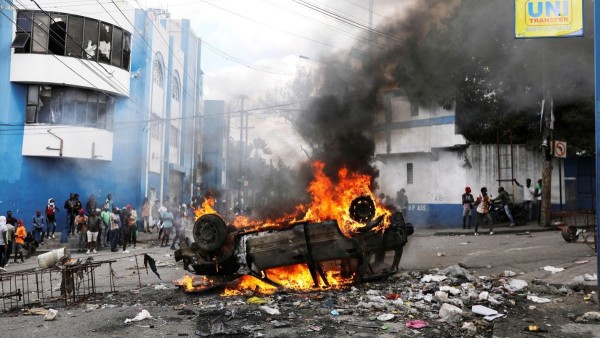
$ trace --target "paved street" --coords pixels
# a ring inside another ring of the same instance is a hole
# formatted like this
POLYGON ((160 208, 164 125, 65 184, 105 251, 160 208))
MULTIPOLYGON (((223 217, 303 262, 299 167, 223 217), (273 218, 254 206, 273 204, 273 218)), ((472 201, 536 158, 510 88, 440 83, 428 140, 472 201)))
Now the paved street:
MULTIPOLYGON (((183 303, 214 302, 214 297, 221 298, 213 293, 187 295, 173 287, 172 281, 184 275, 182 268, 175 263, 170 249, 157 247, 155 241, 156 234, 140 234, 140 244, 128 253, 103 251, 93 256, 96 261, 117 260, 112 266, 115 272, 117 293, 100 300, 100 304, 112 304, 121 294, 126 296, 137 290, 140 282, 142 287, 134 302, 140 305, 132 307, 125 302, 116 308, 106 307, 94 310, 86 309, 86 303, 67 309, 60 309, 59 316, 54 322, 44 322, 42 317, 18 316, 8 315, 0 318, 0 324, 10 330, 20 328, 19 335, 9 334, 5 337, 19 337, 26 333, 34 334, 42 330, 65 337, 78 336, 78 332, 89 326, 94 328, 88 333, 92 336, 119 336, 125 334, 134 337, 142 337, 149 334, 136 331, 134 326, 121 324, 125 318, 133 318, 143 306, 154 316, 162 317, 166 322, 160 330, 152 330, 152 334, 160 336, 192 335, 197 325, 193 320, 188 323, 174 320, 176 313, 173 305, 183 303), (143 253, 149 253, 159 264, 160 281, 151 271, 147 276, 143 268, 139 279, 135 269, 135 255, 138 255, 138 265, 143 266, 143 253), (162 282, 169 290, 154 290, 162 282), (77 323, 70 327, 60 323, 77 323), (24 323, 38 323, 33 326, 24 323), (100 326, 99 319, 105 324, 100 326)), ((461 235, 459 231, 426 229, 417 231, 410 237, 400 264, 402 271, 422 271, 459 264, 465 267, 475 276, 492 276, 508 271, 516 272, 518 278, 528 282, 566 284, 577 275, 596 274, 596 262, 595 253, 583 243, 566 243, 557 231, 532 232, 523 235, 524 228, 505 233, 500 229, 499 234, 481 236, 461 235), (566 271, 555 274, 541 269, 546 266, 561 267, 566 271)), ((522 319, 508 317, 494 323, 494 333, 505 333, 496 337, 510 337, 515 335, 510 329, 515 325, 522 326, 522 319)), ((98 292, 106 292, 108 287, 108 268, 104 265, 97 270, 98 292)), ((34 267, 37 263, 34 257, 23 264, 12 264, 6 269, 10 272, 34 267)), ((557 304, 538 305, 538 314, 546 305, 547 311, 557 308, 557 304)), ((73 253, 72 258, 84 257, 83 254, 73 253)), ((591 289, 595 289, 595 282, 588 282, 591 289)), ((572 324, 565 314, 562 320, 572 324)), ((573 332, 582 325, 569 329, 573 332)), ((232 301, 224 298, 225 303, 232 301)))

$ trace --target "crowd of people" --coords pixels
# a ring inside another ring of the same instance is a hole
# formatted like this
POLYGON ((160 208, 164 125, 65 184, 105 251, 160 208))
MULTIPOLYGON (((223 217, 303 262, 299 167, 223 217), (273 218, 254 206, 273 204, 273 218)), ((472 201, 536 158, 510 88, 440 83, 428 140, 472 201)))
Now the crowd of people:
POLYGON ((169 198, 161 205, 160 201, 156 200, 151 208, 150 200, 146 197, 140 207, 140 213, 130 204, 126 204, 120 209, 113 200, 112 194, 108 194, 103 203, 98 201, 95 195, 91 194, 85 206, 81 202, 78 194, 72 192, 61 209, 57 205, 54 198, 48 199, 47 204, 43 209, 37 209, 32 218, 29 230, 24 220, 15 218, 10 210, 6 212, 6 216, 0 216, 0 267, 4 268, 9 262, 10 257, 14 252, 14 263, 22 262, 34 253, 39 246, 44 244, 44 240, 56 239, 57 216, 61 211, 66 213, 66 222, 65 226, 66 238, 78 236, 78 252, 84 252, 88 254, 96 254, 98 250, 109 248, 113 252, 118 252, 121 246, 123 252, 127 252, 127 246, 135 248, 137 244, 137 235, 139 231, 150 233, 156 231, 161 246, 170 246, 174 251, 178 240, 182 237, 185 230, 193 224, 193 210, 185 204, 179 204, 175 201, 171 202, 169 198), (24 259, 24 249, 27 253, 24 259))
MULTIPOLYGON (((475 211, 475 220, 474 235, 479 235, 479 226, 487 223, 490 235, 494 234, 492 218, 490 214, 490 209, 493 203, 497 202, 501 204, 510 222, 509 228, 515 226, 515 222, 510 207, 512 200, 510 196, 503 187, 498 187, 498 196, 491 198, 485 186, 480 189, 481 194, 474 198, 471 192, 471 189, 468 185, 462 195, 462 225, 463 229, 470 229, 473 222, 473 214, 475 211)), ((532 222, 534 211, 537 218, 538 223, 540 223, 542 191, 542 181, 540 178, 534 188, 531 184, 531 179, 527 178, 525 186, 521 185, 517 180, 513 180, 517 186, 523 188, 523 204, 527 211, 527 220, 532 222)))

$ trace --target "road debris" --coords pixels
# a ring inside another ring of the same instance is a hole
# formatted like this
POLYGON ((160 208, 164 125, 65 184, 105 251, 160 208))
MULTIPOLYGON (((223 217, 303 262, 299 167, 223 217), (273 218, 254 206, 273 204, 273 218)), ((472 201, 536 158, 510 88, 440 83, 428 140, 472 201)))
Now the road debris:
POLYGON ((139 321, 152 318, 152 317, 149 312, 145 309, 142 309, 134 318, 130 319, 125 319, 124 323, 126 324, 132 322, 139 321))

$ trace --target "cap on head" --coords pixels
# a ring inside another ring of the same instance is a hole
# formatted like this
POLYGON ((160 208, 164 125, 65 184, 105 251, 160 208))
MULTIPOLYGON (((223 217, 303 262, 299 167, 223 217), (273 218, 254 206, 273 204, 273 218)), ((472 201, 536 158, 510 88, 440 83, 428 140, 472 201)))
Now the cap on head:
POLYGON ((471 189, 468 185, 466 188, 465 186, 465 192, 467 193, 471 193, 471 189))
POLYGON ((84 209, 80 209, 79 212, 80 215, 86 214, 85 213, 84 209))

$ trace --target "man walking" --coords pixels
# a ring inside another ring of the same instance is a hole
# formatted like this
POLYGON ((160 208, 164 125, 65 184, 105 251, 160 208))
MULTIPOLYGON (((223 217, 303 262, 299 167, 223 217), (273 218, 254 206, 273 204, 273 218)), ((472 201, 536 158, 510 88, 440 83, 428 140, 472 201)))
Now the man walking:
POLYGON ((45 220, 45 216, 44 218, 41 214, 41 210, 37 209, 39 210, 36 210, 36 214, 33 218, 32 222, 34 227, 33 232, 34 238, 39 244, 43 243, 43 231, 45 220))
POLYGON ((97 253, 96 248, 96 242, 98 238, 98 233, 100 229, 102 220, 100 218, 97 214, 97 210, 91 210, 88 218, 87 241, 87 250, 86 254, 90 254, 90 249, 95 254, 97 253))
MULTIPOLYGON (((49 239, 51 235, 53 239, 55 238, 56 224, 56 215, 59 211, 58 207, 55 206, 55 200, 52 198, 50 198, 46 207, 46 223, 47 225, 46 238, 49 239)), ((69 217, 68 214, 67 217, 69 217)))
POLYGON ((0 267, 4 268, 5 265, 8 260, 7 253, 9 252, 8 249, 7 242, 8 244, 8 231, 7 227, 6 218, 5 216, 0 216, 0 267))
POLYGON ((75 218, 74 223, 77 229, 79 236, 78 248, 78 252, 84 252, 84 249, 86 245, 88 225, 88 216, 85 215, 85 211, 84 209, 80 209, 79 211, 79 215, 75 218))
POLYGON ((491 217, 489 214, 489 210, 491 203, 490 197, 487 193, 487 188, 482 186, 481 191, 481 195, 479 195, 475 203, 477 206, 476 210, 477 212, 477 218, 476 222, 474 235, 477 236, 479 235, 478 230, 479 226, 482 221, 489 223, 490 233, 488 234, 492 235, 494 234, 493 229, 493 222, 491 217))
POLYGON ((67 213, 66 220, 66 225, 67 235, 69 236, 74 235, 75 227, 75 219, 77 215, 78 210, 75 210, 76 206, 75 194, 74 193, 70 193, 69 199, 65 201, 64 205, 64 209, 65 209, 67 213))

